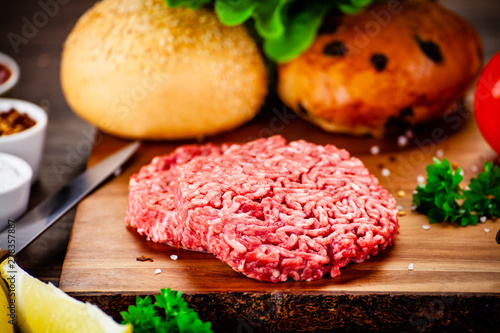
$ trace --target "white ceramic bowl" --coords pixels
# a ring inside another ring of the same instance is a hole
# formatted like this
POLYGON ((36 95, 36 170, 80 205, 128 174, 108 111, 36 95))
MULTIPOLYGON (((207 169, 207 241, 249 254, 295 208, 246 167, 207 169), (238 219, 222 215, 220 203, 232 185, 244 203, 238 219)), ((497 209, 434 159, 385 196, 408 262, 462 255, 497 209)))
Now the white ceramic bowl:
POLYGON ((0 98, 0 113, 8 111, 12 108, 16 109, 19 113, 25 113, 37 123, 33 126, 20 132, 8 135, 0 136, 0 152, 8 153, 19 157, 27 161, 33 171, 33 176, 32 183, 37 178, 40 164, 43 152, 48 120, 47 114, 41 107, 29 102, 21 100, 4 98, 0 98))
POLYGON ((0 153, 0 230, 6 229, 9 219, 13 220, 16 219, 25 212, 29 199, 32 175, 32 170, 29 164, 21 158, 10 154, 0 153))
POLYGON ((0 52, 0 63, 4 66, 9 70, 11 74, 9 78, 4 82, 0 84, 0 96, 5 96, 9 94, 17 84, 19 80, 20 76, 20 70, 18 65, 12 58, 5 54, 0 52))

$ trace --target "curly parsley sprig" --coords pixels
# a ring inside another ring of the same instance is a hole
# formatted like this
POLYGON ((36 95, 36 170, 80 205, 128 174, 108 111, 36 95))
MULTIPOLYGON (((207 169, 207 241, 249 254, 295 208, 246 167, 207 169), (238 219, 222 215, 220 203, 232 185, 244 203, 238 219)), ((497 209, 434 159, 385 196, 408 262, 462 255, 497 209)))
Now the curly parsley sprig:
POLYGON ((456 222, 463 226, 477 224, 479 216, 494 217, 500 217, 500 168, 496 166, 491 162, 486 162, 484 166, 485 171, 478 174, 477 178, 472 178, 469 185, 465 190, 460 187, 460 184, 463 179, 460 168, 454 170, 449 162, 445 158, 441 161, 435 158, 434 163, 427 166, 427 183, 418 185, 413 196, 413 203, 416 207, 416 211, 428 215, 431 223, 441 222, 445 221, 452 222, 456 222))
POLYGON ((137 297, 136 302, 136 306, 129 306, 128 311, 124 311, 120 313, 123 319, 122 324, 130 323, 133 327, 133 333, 140 333, 212 333, 210 322, 205 323, 200 320, 197 313, 189 307, 182 297, 182 292, 178 291, 173 291, 169 288, 160 290, 160 295, 155 296, 155 304, 153 304, 151 299, 148 295, 144 298, 137 297))

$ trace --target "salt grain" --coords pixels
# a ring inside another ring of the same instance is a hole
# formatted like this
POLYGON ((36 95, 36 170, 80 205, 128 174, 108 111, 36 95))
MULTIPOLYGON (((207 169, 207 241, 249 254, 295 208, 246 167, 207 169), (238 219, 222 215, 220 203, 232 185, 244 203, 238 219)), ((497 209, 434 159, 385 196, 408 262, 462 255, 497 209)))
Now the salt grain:
POLYGON ((397 142, 398 146, 400 147, 404 147, 408 145, 408 138, 406 136, 402 135, 398 137, 397 142))
POLYGON ((479 218, 479 222, 484 223, 486 222, 487 218, 486 216, 482 216, 479 218))
POLYGON ((414 136, 414 134, 412 130, 406 130, 405 133, 406 137, 411 138, 415 137, 414 136))
POLYGON ((380 150, 379 146, 375 146, 377 145, 373 146, 370 149, 370 153, 373 155, 378 155, 380 151, 380 150))
POLYGON ((399 205, 397 205, 396 208, 398 210, 403 210, 403 206, 399 205))
POLYGON ((412 271, 414 267, 413 264, 414 263, 410 263, 408 266, 408 270, 411 271, 412 271))
POLYGON ((478 170, 477 166, 473 165, 472 167, 471 165, 471 171, 474 173, 476 173, 478 170))
POLYGON ((155 273, 155 275, 161 274, 162 270, 161 272, 161 269, 156 269, 154 273, 155 273))
POLYGON ((174 254, 173 254, 169 257, 173 260, 177 260, 178 258, 178 256, 174 254))
POLYGON ((425 230, 428 230, 432 227, 429 225, 424 224, 423 226, 422 224, 422 228, 425 230))
POLYGON ((386 168, 382 169, 381 172, 382 176, 387 177, 390 175, 390 171, 386 168))
POLYGON ((420 185, 421 184, 425 183, 425 177, 420 175, 417 177, 417 181, 420 185))
POLYGON ((485 228, 484 230, 486 233, 490 232, 490 229, 489 228, 485 228))
POLYGON ((435 155, 437 156, 435 157, 441 158, 445 155, 444 154, 443 150, 439 149, 440 150, 437 150, 435 155))
POLYGON ((412 211, 416 211, 417 207, 416 205, 412 205, 411 208, 412 211))

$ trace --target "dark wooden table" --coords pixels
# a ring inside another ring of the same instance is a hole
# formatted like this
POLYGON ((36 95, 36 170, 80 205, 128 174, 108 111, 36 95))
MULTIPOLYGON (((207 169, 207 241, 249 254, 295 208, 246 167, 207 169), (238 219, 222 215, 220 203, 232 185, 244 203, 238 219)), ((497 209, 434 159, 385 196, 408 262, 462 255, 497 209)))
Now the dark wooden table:
MULTIPOLYGON (((74 115, 67 104, 62 93, 59 78, 60 56, 63 42, 78 18, 84 11, 91 7, 95 0, 61 1, 67 4, 61 4, 57 1, 17 0, 19 1, 2 1, 0 8, 0 51, 9 54, 18 61, 21 69, 21 80, 12 97, 28 100, 43 106, 49 114, 49 125, 44 157, 39 178, 33 187, 30 202, 30 208, 75 176, 84 169, 92 146, 94 128, 74 115), (40 3, 52 3, 51 7, 43 7, 40 3)), ((21 265, 31 274, 41 279, 58 285, 62 264, 74 218, 73 209, 55 225, 25 250, 18 259, 21 265)), ((446 0, 441 2, 467 19, 479 32, 484 42, 486 59, 490 58, 496 51, 500 50, 500 28, 498 24, 498 13, 500 13, 500 1, 482 0, 473 1, 467 0, 446 0)))

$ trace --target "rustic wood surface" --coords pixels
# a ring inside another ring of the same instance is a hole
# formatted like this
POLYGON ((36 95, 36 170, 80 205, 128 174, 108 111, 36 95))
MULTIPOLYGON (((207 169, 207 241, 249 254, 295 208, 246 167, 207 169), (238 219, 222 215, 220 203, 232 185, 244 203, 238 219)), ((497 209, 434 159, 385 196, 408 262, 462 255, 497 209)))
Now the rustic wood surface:
MULTIPOLYGON (((94 129, 74 115, 64 100, 59 81, 59 68, 62 43, 80 15, 97 0, 65 1, 31 34, 23 29, 27 21, 33 22, 34 17, 44 10, 37 0, 4 1, 0 6, 0 50, 14 57, 21 66, 21 82, 11 97, 33 101, 47 109, 49 116, 49 130, 39 179, 33 187, 29 206, 33 206, 84 169, 87 162, 94 129), (25 39, 17 47, 9 37, 14 34, 25 39)), ((75 215, 73 210, 30 246, 18 259, 22 267, 38 278, 58 285, 62 266, 75 215)), ((460 0, 441 0, 443 4, 466 18, 478 31, 484 43, 486 60, 500 49, 500 29, 498 25, 498 14, 500 10, 500 1, 480 0, 476 1, 460 0)), ((423 303, 415 301, 412 309, 402 306, 404 315, 394 320, 405 320, 414 323, 413 328, 431 327, 435 320, 461 322, 454 311, 464 304, 470 304, 471 297, 447 299, 430 295, 425 306, 418 308, 423 303), (445 314, 441 311, 440 304, 446 304, 445 314), (424 310, 430 308, 438 309, 430 314, 424 310), (408 312, 415 311, 409 319, 408 312), (423 326, 416 325, 423 322, 423 326)), ((460 140, 465 146, 459 160, 469 167, 485 160, 495 158, 494 154, 485 147, 481 139, 477 137, 475 142, 460 140), (475 144, 479 144, 479 149, 475 149, 475 144)), ((452 243, 458 257, 467 255, 469 250, 457 244, 462 232, 470 232, 479 239, 482 228, 492 229, 484 237, 491 237, 498 228, 498 222, 487 222, 488 224, 464 229, 445 227, 458 236, 452 243)), ((378 174, 378 163, 389 164, 385 158, 366 155, 366 148, 374 142, 353 139, 352 152, 363 159, 368 165, 377 166, 374 172, 378 174)), ((387 264, 395 254, 401 253, 400 239, 410 239, 407 233, 412 229, 405 225, 405 218, 401 218, 402 230, 394 247, 375 260, 387 264)), ((92 160, 96 160, 125 143, 119 140, 107 137, 100 148, 96 147, 92 160)), ((491 306, 487 300, 484 306, 476 306, 474 311, 462 315, 474 319, 477 323, 488 322, 491 306)), ((241 331, 252 331, 260 322, 256 316, 262 313, 258 311, 247 316, 245 321, 238 320, 241 331)), ((105 307, 117 309, 116 304, 100 293, 88 298, 105 307)), ((432 260, 408 273, 418 273, 435 266, 442 253, 436 252, 432 260)), ((363 308, 361 301, 370 309, 370 303, 361 297, 359 308, 346 306, 339 313, 344 314, 351 313, 360 314, 363 308)), ((202 294, 188 296, 196 303, 212 305, 202 294)), ((426 247, 439 240, 428 236, 440 228, 433 226, 427 233, 426 247)), ((361 268, 351 265, 341 278, 346 279, 348 274, 362 273, 361 268)), ((483 258, 478 261, 472 260, 474 266, 498 252, 497 250, 485 252, 483 258)), ((449 146, 454 141, 450 139, 439 145, 447 155, 449 146)), ((352 140, 338 135, 334 140, 340 140, 339 147, 352 140)), ((121 182, 135 165, 133 161, 122 177, 114 182, 121 182)), ((464 286, 460 278, 454 277, 451 281, 453 285, 464 286)), ((241 295, 225 299, 231 304, 242 299, 241 295)), ((419 151, 412 148, 405 148, 406 156, 410 158, 412 152, 419 151)), ((459 130, 452 137, 457 138, 470 132, 459 130)), ((381 302, 390 305, 393 299, 382 297, 381 302)), ((150 145, 139 154, 152 154, 150 145)), ((401 202, 407 210, 409 195, 401 202)), ((267 299, 279 303, 274 293, 267 299)), ((483 284, 475 292, 492 287, 483 284)), ((156 269, 155 263, 140 263, 156 269)), ((414 229, 417 235, 422 232, 417 225, 414 229)), ((166 144, 162 147, 167 151, 173 147, 166 144)), ((97 195, 103 195, 109 190, 106 186, 104 193, 96 192, 97 195)), ((474 126, 468 119, 465 126, 474 126)), ((369 269, 371 263, 365 263, 364 268, 369 269)), ((165 277, 163 272, 154 279, 165 277)), ((437 150, 438 146, 432 146, 432 152, 437 150)), ((444 291, 452 290, 456 287, 448 287, 444 291)), ((495 273, 491 268, 482 269, 495 273)), ((314 128, 312 135, 320 130, 314 128)), ((100 233, 95 230, 96 239, 100 233)), ((218 310, 225 304, 219 304, 218 310)), ((415 152, 413 159, 418 158, 415 152)), ((472 274, 477 273, 469 268, 472 274)), ((412 298, 406 297, 410 303, 412 298)), ((118 184, 110 183, 112 187, 118 184)), ((412 253, 407 253, 409 259, 412 253)), ((386 271, 391 267, 385 266, 386 271)))
MULTIPOLYGON (((19 63, 21 70, 21 81, 11 97, 28 100, 43 106, 47 109, 49 116, 49 127, 39 179, 33 186, 29 206, 32 207, 65 183, 74 177, 85 168, 89 152, 88 148, 94 128, 74 115, 65 101, 60 87, 59 74, 60 54, 63 42, 78 18, 86 10, 91 7, 96 0, 71 1, 59 6, 57 12, 53 15, 31 35, 22 34, 27 21, 32 22, 35 15, 43 10, 36 0, 20 0, 2 2, 0 13, 0 50, 10 55, 19 63), (11 33, 26 39, 16 47, 9 38, 11 33)), ((27 249, 19 258, 20 263, 32 274, 45 281, 49 281, 58 286, 62 264, 73 222, 75 210, 72 210, 27 249)), ((476 1, 460 0, 441 0, 443 4, 466 18, 478 31, 484 43, 486 60, 500 49, 500 31, 497 14, 500 10, 500 1, 480 0, 476 1)))
MULTIPOLYGON (((129 177, 143 165, 149 163, 154 156, 168 153, 180 143, 145 143, 126 166, 122 174, 100 188, 79 205, 68 250, 64 264, 60 285, 63 290, 73 293, 98 292, 130 292, 153 293, 161 288, 168 287, 190 293, 229 292, 320 292, 371 292, 433 293, 437 292, 472 293, 500 293, 500 247, 495 241, 496 232, 500 229, 500 221, 487 221, 476 226, 460 227, 447 224, 433 224, 429 230, 423 229, 422 225, 429 225, 427 217, 411 211, 412 191, 416 188, 418 175, 425 175, 425 167, 440 149, 446 158, 462 166, 467 178, 476 174, 474 167, 480 170, 484 161, 496 159, 496 155, 482 140, 472 117, 464 113, 460 129, 455 131, 443 121, 417 132, 410 147, 399 148, 394 137, 381 141, 365 138, 353 138, 325 133, 298 118, 287 109, 275 110, 234 132, 212 138, 211 142, 220 143, 230 141, 243 142, 258 135, 262 128, 291 140, 305 138, 320 144, 331 143, 347 149, 362 160, 368 168, 393 195, 408 215, 400 217, 400 230, 393 247, 363 264, 353 264, 343 269, 340 278, 326 278, 309 283, 290 282, 278 284, 257 282, 233 271, 214 256, 151 243, 125 226, 124 220, 127 203, 129 177), (441 143, 419 147, 416 143, 424 142, 441 129, 447 138, 441 143), (370 155, 370 147, 379 144, 382 153, 370 155), (135 260, 142 255, 153 258, 155 262, 142 262, 135 260), (272 130, 269 124, 279 124, 280 119, 289 122, 272 130), (401 189, 407 193, 403 198, 396 195, 401 189), (392 173, 386 177, 381 174, 384 168, 392 173), (179 257, 175 261, 169 257, 174 254, 179 257), (415 266, 411 272, 408 267, 411 262, 415 266), (162 274, 155 274, 155 269, 161 269, 162 274)), ((109 136, 99 136, 90 160, 91 164, 117 149, 122 142, 109 136)))
MULTIPOLYGON (((423 225, 429 225, 427 217, 411 211, 411 194, 417 184, 417 177, 425 175, 425 167, 438 153, 463 167, 466 181, 477 173, 484 161, 496 161, 498 157, 484 142, 470 113, 458 111, 454 122, 439 121, 417 130, 408 147, 398 147, 395 137, 378 140, 367 138, 354 138, 325 133, 295 116, 275 100, 267 104, 280 106, 262 113, 252 122, 234 132, 212 138, 211 142, 219 143, 231 141, 243 142, 262 134, 280 134, 290 140, 302 138, 321 144, 331 143, 349 150, 363 161, 393 195, 407 214, 400 217, 400 230, 392 247, 362 264, 351 264, 341 270, 341 275, 333 279, 327 276, 320 280, 309 282, 264 283, 250 279, 236 272, 210 254, 199 253, 150 242, 125 225, 124 219, 127 202, 129 176, 157 155, 166 154, 184 142, 168 143, 145 142, 133 158, 124 166, 122 174, 107 183, 79 204, 59 286, 74 297, 96 303, 119 320, 121 312, 134 302, 135 295, 155 295, 162 288, 182 290, 192 306, 197 309, 204 320, 210 320, 218 332, 233 331, 243 324, 255 332, 288 331, 295 329, 323 332, 333 329, 385 331, 419 330, 423 319, 428 328, 454 330, 460 328, 487 331, 499 324, 496 314, 500 309, 500 247, 495 241, 495 234, 500 228, 500 221, 487 221, 474 226, 462 227, 449 224, 432 224, 429 230, 424 230, 423 225), (380 154, 372 155, 369 148, 379 144, 380 154), (427 319, 422 309, 431 309, 432 323, 427 319), (483 314, 482 319, 469 317, 479 311, 483 314), (150 257, 153 261, 136 261, 141 256, 150 257), (390 170, 390 176, 382 176, 382 169, 390 170), (257 312, 260 319, 257 325, 252 325, 257 312), (398 191, 404 191, 407 195, 397 196, 398 191), (439 303, 439 311, 432 306, 439 303), (380 318, 373 323, 373 316, 380 318)), ((124 145, 127 141, 99 134, 89 162, 90 166, 124 145)))

